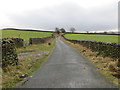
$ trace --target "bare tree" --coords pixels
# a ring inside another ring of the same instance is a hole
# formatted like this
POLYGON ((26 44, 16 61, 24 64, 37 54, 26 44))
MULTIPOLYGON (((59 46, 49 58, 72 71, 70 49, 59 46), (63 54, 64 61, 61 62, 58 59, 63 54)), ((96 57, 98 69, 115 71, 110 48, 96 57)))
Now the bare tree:
POLYGON ((59 28, 55 28, 55 31, 58 35, 60 33, 60 29, 59 28))
POLYGON ((102 33, 107 34, 107 32, 105 31, 102 33))
POLYGON ((62 28, 60 29, 61 33, 65 33, 66 32, 64 28, 62 28))
POLYGON ((77 30, 75 28, 71 27, 70 29, 71 33, 73 33, 77 30))
POLYGON ((89 31, 86 31, 86 33, 89 33, 89 31))

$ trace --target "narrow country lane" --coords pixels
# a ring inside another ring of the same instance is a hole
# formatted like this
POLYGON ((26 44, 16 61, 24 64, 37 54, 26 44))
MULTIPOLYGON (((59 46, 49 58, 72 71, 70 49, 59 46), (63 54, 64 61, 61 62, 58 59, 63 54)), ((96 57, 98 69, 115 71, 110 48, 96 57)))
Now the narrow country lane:
POLYGON ((62 41, 60 39, 60 37, 56 39, 56 42, 55 47, 52 53, 49 57, 47 61, 43 64, 41 68, 37 70, 27 82, 22 86, 19 88, 115 88, 115 86, 111 83, 103 76, 99 73, 93 65, 81 55, 74 49, 70 46, 66 44, 62 41))

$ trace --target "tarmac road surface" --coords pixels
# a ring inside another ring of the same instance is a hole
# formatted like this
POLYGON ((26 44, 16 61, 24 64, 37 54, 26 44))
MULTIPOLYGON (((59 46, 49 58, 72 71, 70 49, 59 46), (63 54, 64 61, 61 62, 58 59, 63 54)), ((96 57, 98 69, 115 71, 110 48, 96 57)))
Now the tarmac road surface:
POLYGON ((91 63, 78 52, 70 46, 66 44, 62 41, 61 42, 60 38, 59 36, 56 40, 55 47, 52 53, 49 57, 47 61, 38 69, 26 83, 19 88, 116 88, 116 86, 108 81, 105 77, 101 75, 91 63))

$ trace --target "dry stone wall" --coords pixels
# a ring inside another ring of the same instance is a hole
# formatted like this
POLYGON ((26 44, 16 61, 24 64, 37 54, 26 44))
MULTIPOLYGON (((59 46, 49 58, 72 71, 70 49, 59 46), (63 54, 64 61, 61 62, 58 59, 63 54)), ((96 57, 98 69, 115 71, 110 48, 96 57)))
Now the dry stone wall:
POLYGON ((102 55, 104 57, 110 57, 116 59, 118 59, 118 65, 120 68, 120 43, 110 43, 106 42, 92 41, 82 40, 78 40, 68 39, 64 37, 64 35, 61 36, 66 40, 71 42, 75 44, 79 44, 84 46, 90 49, 95 52, 98 52, 98 55, 102 55))
POLYGON ((41 44, 46 42, 52 38, 54 38, 53 34, 52 36, 48 37, 36 38, 29 38, 29 44, 41 44))
MULTIPOLYGON (((5 67, 9 65, 17 65, 18 63, 18 57, 16 52, 16 48, 19 48, 24 46, 24 40, 20 38, 4 38, 0 40, 0 50, 1 48, 0 55, 3 57, 0 59, 0 63, 2 67, 5 67)), ((54 35, 53 35, 49 37, 37 38, 30 38, 29 40, 29 44, 37 44, 44 43, 52 38, 54 38, 54 35)))
POLYGON ((15 44, 13 40, 11 39, 3 39, 1 40, 2 52, 2 67, 5 67, 9 65, 17 65, 18 61, 18 57, 17 56, 15 44))

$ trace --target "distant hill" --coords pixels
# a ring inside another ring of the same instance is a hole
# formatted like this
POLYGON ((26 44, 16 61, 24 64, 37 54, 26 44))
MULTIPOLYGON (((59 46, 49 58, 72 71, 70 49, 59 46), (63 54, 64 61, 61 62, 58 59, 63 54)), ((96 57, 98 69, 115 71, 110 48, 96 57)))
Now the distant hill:
POLYGON ((106 30, 102 31, 91 31, 88 33, 99 33, 112 34, 120 34, 120 31, 118 30, 106 30))
POLYGON ((50 31, 37 29, 26 29, 22 28, 24 29, 12 28, 5 28, 1 30, 22 30, 27 31, 31 31, 44 32, 53 32, 55 31, 50 31))

